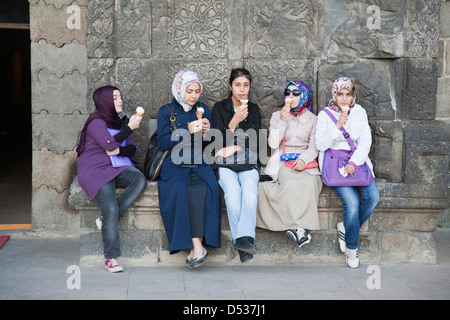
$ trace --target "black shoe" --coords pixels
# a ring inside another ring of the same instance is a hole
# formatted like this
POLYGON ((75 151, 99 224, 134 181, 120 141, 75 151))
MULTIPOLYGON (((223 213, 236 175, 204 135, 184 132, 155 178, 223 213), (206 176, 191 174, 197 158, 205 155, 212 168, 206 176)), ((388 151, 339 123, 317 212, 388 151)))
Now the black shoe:
POLYGON ((311 236, 308 232, 308 231, 302 228, 298 228, 297 230, 290 229, 286 232, 286 236, 291 240, 296 243, 299 248, 306 244, 310 243, 311 237, 311 236))
POLYGON ((251 237, 245 236, 237 239, 236 240, 234 246, 237 249, 244 252, 248 253, 252 255, 256 254, 257 252, 256 246, 254 244, 254 239, 251 237))
POLYGON ((252 259, 253 257, 253 255, 246 252, 245 252, 238 250, 239 256, 240 256, 240 260, 243 264, 244 263, 252 259))

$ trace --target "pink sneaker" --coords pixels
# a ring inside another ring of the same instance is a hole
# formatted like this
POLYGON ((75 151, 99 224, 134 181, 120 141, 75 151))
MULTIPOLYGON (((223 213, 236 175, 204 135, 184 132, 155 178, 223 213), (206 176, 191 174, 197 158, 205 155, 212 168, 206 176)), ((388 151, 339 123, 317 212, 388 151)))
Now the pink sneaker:
POLYGON ((107 271, 115 273, 115 272, 119 272, 123 271, 123 267, 119 264, 116 258, 112 258, 110 259, 105 259, 105 267, 107 271))

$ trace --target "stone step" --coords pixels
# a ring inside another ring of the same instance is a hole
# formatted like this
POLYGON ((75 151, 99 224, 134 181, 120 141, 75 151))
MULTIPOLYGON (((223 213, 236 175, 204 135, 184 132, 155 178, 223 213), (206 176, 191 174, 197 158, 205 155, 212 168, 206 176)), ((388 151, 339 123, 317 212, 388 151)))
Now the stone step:
MULTIPOLYGON (((425 212, 412 209, 386 208, 386 204, 381 203, 361 229, 359 254, 362 262, 367 263, 394 262, 406 263, 436 263, 436 248, 431 234, 436 228, 438 211, 425 212)), ((285 232, 274 232, 257 228, 255 240, 258 252, 250 262, 254 264, 299 263, 305 262, 312 263, 345 263, 345 258, 339 249, 336 223, 342 220, 342 203, 335 193, 325 185, 320 195, 319 212, 320 229, 312 233, 311 243, 299 248, 287 239, 285 232)), ((122 254, 121 261, 138 265, 173 264, 185 263, 186 253, 170 255, 168 251, 168 242, 160 214, 157 187, 157 182, 148 182, 148 186, 141 197, 125 215, 119 224, 122 254)), ((80 214, 80 246, 81 262, 86 263, 103 259, 103 249, 101 231, 97 230, 95 220, 101 215, 98 207, 88 197, 75 178, 72 184, 68 201, 80 214)), ((240 264, 239 256, 233 245, 224 203, 222 209, 221 248, 206 247, 209 253, 208 261, 220 264, 240 264)))

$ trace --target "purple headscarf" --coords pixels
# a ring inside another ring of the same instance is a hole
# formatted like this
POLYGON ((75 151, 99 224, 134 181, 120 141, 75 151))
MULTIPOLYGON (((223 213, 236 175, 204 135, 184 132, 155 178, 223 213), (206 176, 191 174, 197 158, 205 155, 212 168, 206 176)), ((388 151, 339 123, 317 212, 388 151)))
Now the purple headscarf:
POLYGON ((91 114, 86 121, 80 135, 80 140, 78 146, 76 150, 79 157, 84 150, 85 146, 86 131, 89 124, 92 120, 97 119, 101 119, 105 121, 108 128, 121 129, 122 125, 122 120, 118 116, 117 112, 115 108, 113 94, 114 90, 120 90, 113 86, 105 86, 99 88, 94 91, 93 95, 93 99, 96 107, 96 111, 91 114))

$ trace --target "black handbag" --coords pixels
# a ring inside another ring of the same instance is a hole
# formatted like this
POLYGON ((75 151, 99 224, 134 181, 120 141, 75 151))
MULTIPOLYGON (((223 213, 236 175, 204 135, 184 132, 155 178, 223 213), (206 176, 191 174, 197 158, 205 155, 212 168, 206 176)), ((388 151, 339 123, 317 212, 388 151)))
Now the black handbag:
MULTIPOLYGON (((160 176, 160 172, 164 161, 167 156, 171 150, 166 150, 164 151, 159 148, 158 144, 157 133, 156 129, 150 138, 150 139, 144 164, 144 174, 147 180, 154 181, 158 180, 160 176)), ((175 121, 176 120, 173 109, 173 106, 165 105, 169 108, 170 114, 170 130, 171 134, 176 128, 175 121)))

